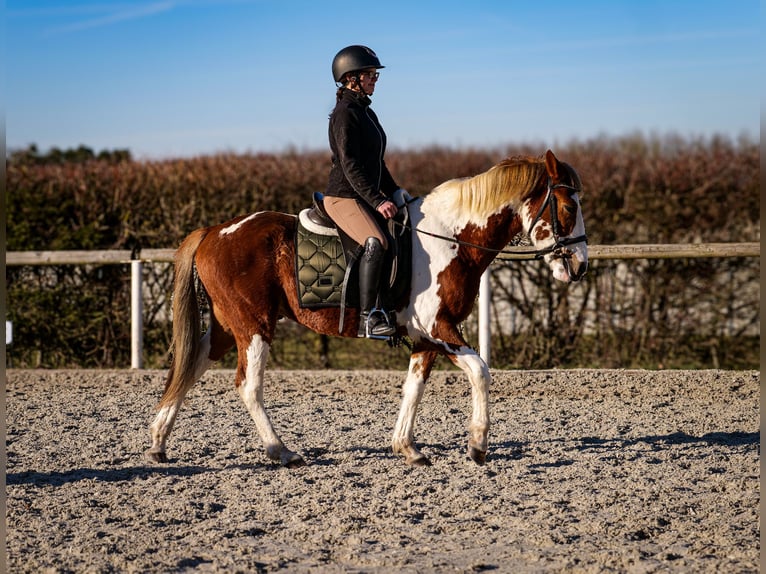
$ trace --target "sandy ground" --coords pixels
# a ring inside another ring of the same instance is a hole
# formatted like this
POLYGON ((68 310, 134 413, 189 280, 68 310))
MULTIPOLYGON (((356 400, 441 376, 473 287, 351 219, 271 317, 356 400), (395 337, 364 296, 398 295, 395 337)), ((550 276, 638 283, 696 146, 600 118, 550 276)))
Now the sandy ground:
POLYGON ((7 390, 7 550, 10 572, 483 572, 757 572, 759 568, 759 372, 714 371, 493 371, 490 449, 486 466, 477 466, 465 457, 470 399, 468 383, 458 372, 436 372, 423 398, 416 430, 417 441, 434 466, 411 468, 390 453, 389 442, 397 413, 403 372, 269 372, 266 405, 287 446, 303 454, 309 465, 292 471, 267 460, 251 421, 233 386, 232 371, 210 371, 191 394, 168 444, 169 465, 153 465, 143 458, 154 407, 163 387, 162 371, 59 371, 9 370, 7 390))

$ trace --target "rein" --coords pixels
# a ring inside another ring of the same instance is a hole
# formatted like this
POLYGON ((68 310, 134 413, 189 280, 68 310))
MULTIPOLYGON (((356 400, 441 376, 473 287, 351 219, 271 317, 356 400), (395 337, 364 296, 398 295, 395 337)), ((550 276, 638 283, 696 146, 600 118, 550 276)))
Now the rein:
MULTIPOLYGON (((535 259, 540 259, 550 253, 561 252, 565 246, 580 242, 587 241, 587 234, 574 237, 563 238, 559 237, 560 225, 556 211, 557 204, 553 190, 557 188, 564 188, 579 191, 576 187, 564 184, 551 185, 549 178, 546 197, 527 232, 527 236, 541 218, 546 207, 550 207, 552 228, 555 241, 553 245, 540 249, 496 249, 464 241, 454 238, 414 228, 409 224, 393 221, 394 224, 412 231, 459 245, 499 254, 522 256, 531 256, 535 259)), ((423 199, 422 197, 416 197, 406 202, 407 205, 423 199)))

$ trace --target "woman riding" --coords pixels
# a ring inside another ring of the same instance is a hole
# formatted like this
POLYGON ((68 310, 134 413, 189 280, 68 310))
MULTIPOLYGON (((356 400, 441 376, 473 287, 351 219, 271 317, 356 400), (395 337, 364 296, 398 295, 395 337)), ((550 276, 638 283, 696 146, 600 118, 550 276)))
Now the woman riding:
POLYGON ((399 188, 385 165, 386 135, 370 105, 379 74, 378 70, 384 68, 371 48, 353 44, 339 51, 332 62, 333 77, 337 85, 336 104, 329 121, 329 140, 332 153, 332 165, 324 201, 325 210, 337 225, 365 250, 359 260, 359 290, 361 311, 358 336, 385 339, 396 332, 392 311, 380 308, 380 279, 388 243, 382 224, 397 213, 397 207, 391 200, 392 194, 399 188))

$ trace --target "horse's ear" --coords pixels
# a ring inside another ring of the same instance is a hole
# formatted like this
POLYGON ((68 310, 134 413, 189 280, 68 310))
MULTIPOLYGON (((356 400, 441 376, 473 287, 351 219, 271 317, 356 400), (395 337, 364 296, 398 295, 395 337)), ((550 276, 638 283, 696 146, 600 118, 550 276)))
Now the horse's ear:
POLYGON ((545 155, 545 163, 547 172, 551 179, 557 180, 559 175, 559 161, 554 154, 549 148, 545 155))

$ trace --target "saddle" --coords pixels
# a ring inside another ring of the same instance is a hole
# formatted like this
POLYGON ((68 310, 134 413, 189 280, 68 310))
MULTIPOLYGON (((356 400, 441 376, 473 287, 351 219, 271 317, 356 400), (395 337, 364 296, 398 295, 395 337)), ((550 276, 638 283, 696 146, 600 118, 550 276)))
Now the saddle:
MULTIPOLYGON (((314 192, 313 205, 299 212, 295 243, 296 259, 295 263, 298 297, 301 308, 340 307, 339 333, 343 331, 345 306, 358 308, 358 272, 356 263, 364 248, 337 227, 324 209, 322 193, 314 192)), ((409 220, 408 204, 413 199, 405 190, 398 190, 392 199, 400 210, 393 219, 388 221, 386 230, 389 243, 383 270, 383 277, 388 277, 388 289, 382 290, 381 296, 387 298, 386 308, 393 308, 393 303, 403 296, 410 284, 411 274, 411 234, 408 226, 409 220)))

